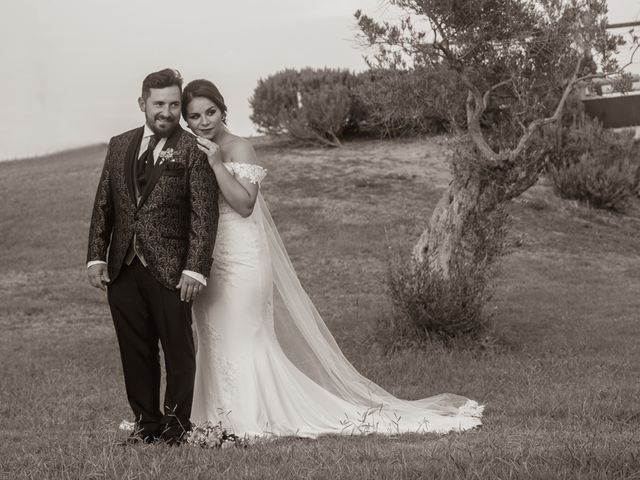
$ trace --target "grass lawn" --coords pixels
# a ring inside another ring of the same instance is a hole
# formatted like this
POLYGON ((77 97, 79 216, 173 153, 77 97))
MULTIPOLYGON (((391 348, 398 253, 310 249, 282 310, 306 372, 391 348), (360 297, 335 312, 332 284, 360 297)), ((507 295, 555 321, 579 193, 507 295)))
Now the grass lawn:
POLYGON ((460 393, 486 404, 483 428, 460 434, 351 437, 325 437, 315 441, 283 439, 238 450, 209 451, 188 447, 143 446, 125 449, 116 444, 124 435, 116 430, 120 419, 130 417, 112 323, 104 295, 87 284, 84 265, 90 211, 106 147, 99 146, 23 161, 0 164, 0 478, 165 478, 327 478, 344 479, 379 478, 577 478, 640 478, 640 207, 622 217, 558 199, 544 180, 511 205, 513 251, 502 260, 498 289, 494 302, 497 340, 491 348, 472 351, 434 346, 426 350, 386 354, 373 341, 376 324, 391 314, 384 281, 390 251, 406 251, 419 235, 449 178, 440 145, 433 139, 393 141, 362 140, 347 143, 343 149, 301 149, 264 141, 256 142, 257 152, 270 171, 262 189, 302 282, 349 359, 365 375, 400 397, 415 399, 442 392, 460 393))

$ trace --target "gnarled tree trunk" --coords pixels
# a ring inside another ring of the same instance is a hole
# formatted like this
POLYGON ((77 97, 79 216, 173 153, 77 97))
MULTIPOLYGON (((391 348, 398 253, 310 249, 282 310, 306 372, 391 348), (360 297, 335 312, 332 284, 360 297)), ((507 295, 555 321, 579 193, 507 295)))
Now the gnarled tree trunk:
POLYGON ((414 261, 418 264, 426 264, 427 268, 438 272, 448 279, 454 261, 458 261, 455 255, 460 255, 464 250, 464 241, 463 236, 468 218, 480 208, 478 204, 480 200, 480 185, 477 179, 465 178, 454 178, 434 209, 427 228, 420 237, 413 250, 414 261))
POLYGON ((489 266, 496 252, 495 247, 489 247, 490 253, 488 257, 481 250, 487 247, 487 238, 481 238, 497 226, 492 224, 494 214, 505 203, 521 194, 536 183, 545 165, 544 153, 531 148, 534 136, 542 127, 559 119, 567 99, 577 81, 581 61, 578 61, 573 77, 568 82, 553 115, 533 121, 525 130, 513 149, 496 152, 488 144, 481 128, 480 121, 487 107, 491 92, 509 83, 501 82, 482 94, 471 81, 462 76, 463 81, 469 87, 466 107, 469 145, 465 148, 456 150, 451 164, 453 176, 448 188, 435 207, 427 227, 413 248, 414 265, 436 272, 445 279, 449 279, 454 265, 462 265, 466 262, 488 262, 477 267, 489 266))

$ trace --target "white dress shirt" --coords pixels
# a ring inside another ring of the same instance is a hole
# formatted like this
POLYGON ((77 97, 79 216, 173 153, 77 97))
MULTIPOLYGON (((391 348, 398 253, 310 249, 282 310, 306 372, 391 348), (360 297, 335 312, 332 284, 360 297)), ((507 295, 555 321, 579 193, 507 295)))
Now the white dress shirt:
MULTIPOLYGON (((143 137, 140 146, 138 159, 146 151, 152 136, 155 133, 145 123, 144 128, 143 137)), ((193 278, 205 286, 207 286, 206 277, 201 274, 200 273, 188 270, 183 270, 183 274, 193 278)), ((167 140, 166 136, 159 139, 157 144, 153 151, 154 162, 158 162, 159 155, 167 140)), ((99 264, 106 264, 106 262, 102 260, 95 260, 87 262, 87 268, 99 264)), ((136 253, 142 262, 146 267, 146 262, 137 251, 136 253)), ((134 237, 134 246, 135 244, 135 235, 134 237)), ((136 191, 138 195, 140 194, 136 191)))

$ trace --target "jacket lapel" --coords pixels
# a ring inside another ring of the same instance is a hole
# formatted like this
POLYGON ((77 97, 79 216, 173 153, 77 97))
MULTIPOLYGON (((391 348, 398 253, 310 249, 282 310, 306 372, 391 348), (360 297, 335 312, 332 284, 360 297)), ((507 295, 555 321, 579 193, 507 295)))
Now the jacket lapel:
POLYGON ((134 134, 129 144, 127 149, 124 168, 125 168, 125 178, 130 199, 135 206, 137 201, 134 172, 134 168, 139 152, 139 147, 143 137, 144 127, 140 127, 134 134))
MULTIPOLYGON (((137 207, 140 208, 149 196, 157 183, 165 167, 165 162, 158 160, 155 165, 151 175, 146 185, 137 207)), ((178 125, 175 130, 167 140, 163 146, 162 151, 175 148, 182 133, 182 128, 178 125)))

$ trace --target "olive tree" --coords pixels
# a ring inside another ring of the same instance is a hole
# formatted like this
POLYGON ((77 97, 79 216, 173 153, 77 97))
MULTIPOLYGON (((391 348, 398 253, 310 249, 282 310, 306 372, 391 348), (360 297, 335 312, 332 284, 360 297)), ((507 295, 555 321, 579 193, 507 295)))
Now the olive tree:
POLYGON ((535 184, 545 166, 546 150, 540 134, 542 129, 560 119, 568 98, 575 89, 591 79, 611 75, 621 70, 615 58, 616 51, 624 44, 623 39, 608 32, 606 0, 389 0, 390 4, 400 8, 406 14, 397 22, 378 21, 358 11, 356 15, 361 38, 374 53, 368 60, 373 65, 388 68, 408 69, 431 67, 446 68, 454 78, 450 85, 463 87, 442 93, 461 102, 466 114, 466 128, 458 129, 451 159, 452 180, 431 215, 428 225, 413 248, 413 267, 428 272, 432 282, 447 282, 455 272, 467 278, 469 272, 476 272, 481 277, 496 256, 495 237, 502 230, 503 206, 535 184))

